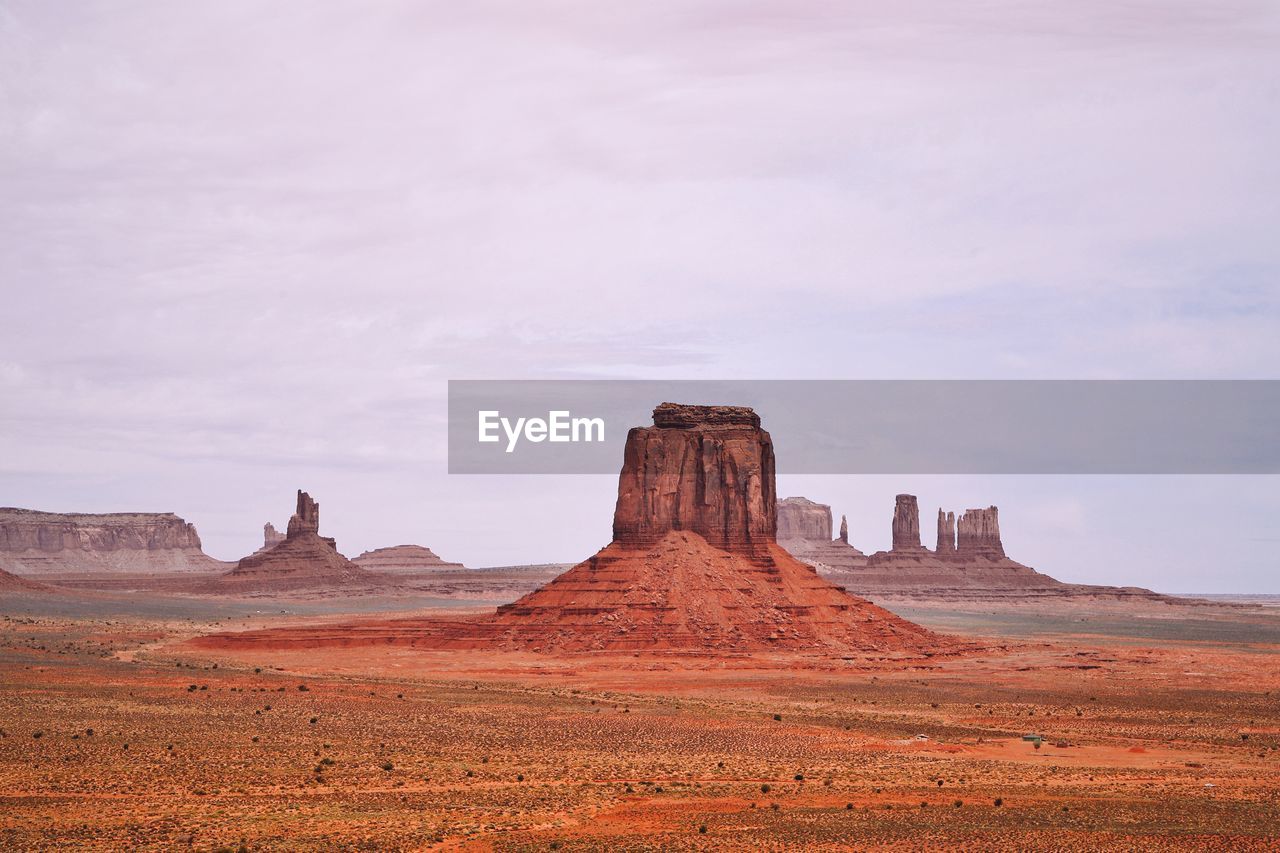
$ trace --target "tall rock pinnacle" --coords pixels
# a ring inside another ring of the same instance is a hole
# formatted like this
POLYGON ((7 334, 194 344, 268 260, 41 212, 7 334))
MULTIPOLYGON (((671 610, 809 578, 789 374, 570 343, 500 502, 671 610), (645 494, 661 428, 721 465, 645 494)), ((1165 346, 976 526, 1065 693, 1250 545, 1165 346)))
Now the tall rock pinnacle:
POLYGON ((839 541, 848 545, 848 528, 847 517, 842 514, 840 527, 839 530, 839 541))
POLYGON ((950 555, 956 553, 956 541, 955 516, 953 512, 945 512, 939 507, 937 521, 937 530, 936 551, 937 555, 950 555))
POLYGON ((293 539, 305 532, 318 533, 319 523, 319 505, 304 491, 298 489, 296 511, 289 521, 287 528, 286 538, 293 539))
POLYGON ((896 498, 892 527, 892 551, 922 551, 920 532, 918 503, 915 495, 899 494, 896 498))

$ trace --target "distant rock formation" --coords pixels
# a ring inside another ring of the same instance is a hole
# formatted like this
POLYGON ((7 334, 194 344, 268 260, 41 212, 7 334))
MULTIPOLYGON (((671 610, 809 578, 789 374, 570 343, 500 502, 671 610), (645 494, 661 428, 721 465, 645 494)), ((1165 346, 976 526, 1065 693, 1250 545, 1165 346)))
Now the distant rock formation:
POLYGON ((223 592, 254 595, 348 593, 373 589, 386 585, 384 579, 362 569, 340 554, 333 539, 319 536, 319 505, 305 492, 298 490, 296 511, 289 521, 285 538, 273 546, 244 558, 228 573, 220 577, 218 585, 223 592))
POLYGON ((790 540, 813 540, 826 542, 831 540, 832 524, 831 506, 817 503, 803 497, 789 497, 777 503, 777 538, 780 543, 790 540))
POLYGON ((956 644, 845 592, 787 553, 776 543, 773 443, 750 408, 661 405, 654 411, 654 426, 632 429, 627 438, 614 521, 615 542, 540 588, 487 617, 469 620, 404 620, 311 630, 285 629, 201 638, 204 645, 262 644, 313 648, 319 642, 416 645, 423 648, 492 648, 541 652, 616 652, 668 650, 702 654, 741 654, 778 650, 916 658, 956 648, 956 644))
POLYGON ((957 519, 953 512, 938 511, 936 551, 919 547, 917 499, 913 495, 897 495, 893 525, 893 548, 869 555, 862 565, 819 563, 808 557, 822 575, 859 595, 876 600, 1033 602, 1060 598, 1138 601, 1153 603, 1183 603, 1180 599, 1133 587, 1113 587, 1066 584, 1006 557, 1001 540, 997 507, 967 510, 957 519))
POLYGON ((195 527, 173 513, 120 513, 98 514, 76 513, 62 514, 15 508, 0 508, 0 568, 19 575, 35 576, 84 573, 150 573, 209 572, 225 569, 226 565, 204 554, 195 527))
POLYGON ((354 558, 352 562, 364 569, 400 575, 411 575, 425 573, 434 573, 443 569, 467 571, 461 563, 445 562, 429 548, 417 545, 399 545, 367 551, 354 558))
POLYGON ((271 522, 264 523, 263 544, 258 550, 254 552, 255 556, 268 550, 281 542, 286 538, 285 534, 280 533, 271 522))
POLYGON ((628 434, 613 527, 613 541, 633 547, 652 546, 670 532, 684 530, 697 534, 717 549, 754 554, 775 541, 776 500, 773 450, 770 436, 760 428, 759 418, 750 408, 676 405, 665 402, 654 410, 654 426, 633 428, 628 434))
POLYGON ((963 556, 972 556, 979 555, 997 559, 1005 557, 1005 553, 1001 542, 997 507, 991 506, 984 509, 967 509, 958 520, 955 552, 963 556))
POLYGON ((849 544, 847 520, 842 516, 839 540, 831 540, 832 514, 830 506, 818 503, 803 497, 789 497, 778 502, 777 542, 790 554, 815 567, 850 568, 863 565, 866 561, 864 553, 849 544))
POLYGON ((939 507, 937 522, 937 536, 935 553, 941 557, 956 553, 956 520, 953 512, 945 512, 939 507))
POLYGON ((263 547, 264 549, 272 547, 285 539, 285 534, 279 533, 271 522, 267 522, 264 526, 264 542, 263 547))
POLYGON ((892 527, 892 550, 896 552, 918 552, 925 551, 921 543, 918 506, 916 496, 907 494, 898 494, 896 498, 892 527))

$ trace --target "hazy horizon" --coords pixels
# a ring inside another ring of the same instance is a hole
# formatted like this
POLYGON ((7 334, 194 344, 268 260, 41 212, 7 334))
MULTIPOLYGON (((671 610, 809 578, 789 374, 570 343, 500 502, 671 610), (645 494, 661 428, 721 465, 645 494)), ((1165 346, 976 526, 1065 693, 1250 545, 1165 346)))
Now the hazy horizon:
MULTIPOLYGON (((1276 378, 1280 357, 1280 109, 1280 8, 1255 2, 892 4, 661 2, 620 13, 593 3, 280 3, 276 5, 0 1, 0 281, 9 315, 0 350, 0 505, 64 512, 173 511, 196 525, 211 555, 231 561, 257 548, 264 521, 283 529, 299 487, 320 501, 322 528, 346 554, 411 542, 472 566, 582 560, 608 541, 617 478, 448 476, 445 464, 445 381, 462 378, 1276 378)), ((894 493, 918 494, 926 545, 936 509, 998 505, 1008 554, 1060 579, 1188 592, 1280 592, 1280 491, 1276 477, 781 477, 778 495, 803 495, 849 515, 852 541, 867 552, 887 547, 894 493)))

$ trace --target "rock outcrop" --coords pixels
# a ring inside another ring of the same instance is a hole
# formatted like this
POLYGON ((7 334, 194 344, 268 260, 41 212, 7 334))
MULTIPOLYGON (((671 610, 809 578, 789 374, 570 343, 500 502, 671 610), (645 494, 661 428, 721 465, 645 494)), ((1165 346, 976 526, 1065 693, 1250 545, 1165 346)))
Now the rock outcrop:
POLYGON ((892 550, 896 552, 924 552, 921 542, 918 505, 916 495, 900 494, 896 496, 892 527, 892 550))
POLYGON ((219 578, 218 588, 225 593, 253 595, 295 594, 313 594, 366 592, 386 585, 383 579, 360 568, 338 552, 334 540, 319 536, 319 505, 300 489, 297 493, 296 511, 289 521, 285 538, 273 546, 244 558, 228 573, 219 578))
POLYGON ((0 508, 0 568, 16 574, 37 576, 84 573, 148 573, 209 572, 225 569, 226 565, 204 554, 195 527, 173 513, 120 513, 98 514, 76 513, 62 514, 15 508, 0 508))
POLYGON ((490 616, 469 620, 403 620, 314 631, 288 629, 204 638, 209 645, 252 644, 315 646, 318 642, 415 645, 424 648, 474 648, 550 652, 596 652, 669 651, 708 655, 776 651, 836 654, 866 653, 881 657, 920 657, 956 647, 949 641, 842 590, 779 547, 775 535, 774 460, 771 440, 750 408, 661 405, 654 411, 654 426, 629 431, 614 519, 615 540, 594 556, 490 616))
POLYGON ((1001 542, 997 507, 991 506, 984 509, 968 509, 958 518, 955 552, 963 556, 986 556, 997 560, 1006 556, 1001 542))
POLYGON ((849 543, 849 538, 847 518, 845 515, 842 515, 838 538, 840 542, 847 544, 849 543))
POLYGON ((777 503, 777 539, 781 542, 798 539, 803 540, 830 541, 832 534, 832 514, 830 506, 817 503, 803 497, 789 497, 777 503))
POLYGON ((628 433, 613 526, 613 541, 635 548, 650 547, 675 530, 695 533, 716 548, 739 553, 762 553, 775 539, 776 502, 773 446, 769 434, 761 429, 758 415, 744 407, 689 406, 665 403, 655 409, 653 427, 635 427, 628 433))
POLYGON ((937 536, 935 552, 938 556, 946 556, 956 553, 956 520, 953 512, 945 512, 939 507, 937 522, 937 536))
POLYGON ((466 570, 462 564, 443 561, 429 548, 417 545, 398 545, 364 552, 351 561, 363 569, 399 575, 431 575, 442 570, 466 570))

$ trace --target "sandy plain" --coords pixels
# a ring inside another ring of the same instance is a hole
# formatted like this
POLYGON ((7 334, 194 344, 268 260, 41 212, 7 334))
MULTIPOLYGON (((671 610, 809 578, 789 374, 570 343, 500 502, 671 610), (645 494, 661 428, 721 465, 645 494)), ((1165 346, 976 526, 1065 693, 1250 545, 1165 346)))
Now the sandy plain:
POLYGON ((1019 849, 1057 850, 1278 849, 1280 833, 1280 619, 1255 614, 1137 619, 1111 613, 1047 613, 1007 608, 961 611, 915 605, 901 614, 945 632, 984 637, 978 650, 946 658, 910 660, 792 656, 570 655, 422 651, 404 647, 331 649, 210 649, 191 640, 218 632, 358 618, 326 608, 180 602, 131 615, 126 601, 6 600, 0 620, 0 849, 386 850, 1019 849), (1039 749, 1022 735, 1042 735, 1039 749))

